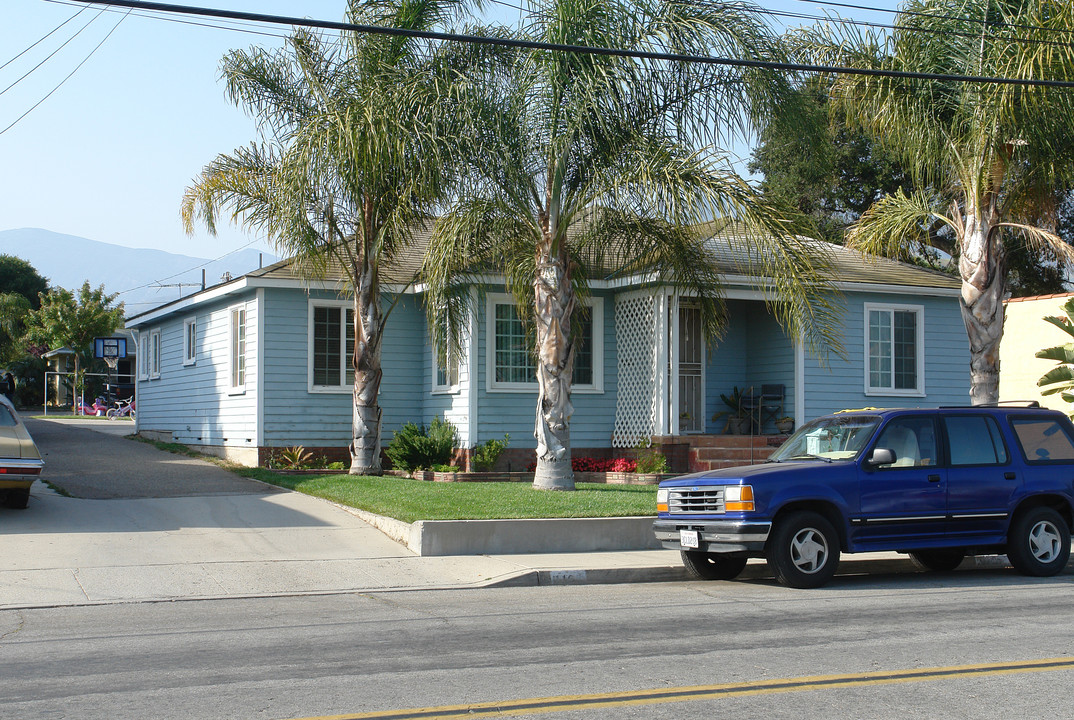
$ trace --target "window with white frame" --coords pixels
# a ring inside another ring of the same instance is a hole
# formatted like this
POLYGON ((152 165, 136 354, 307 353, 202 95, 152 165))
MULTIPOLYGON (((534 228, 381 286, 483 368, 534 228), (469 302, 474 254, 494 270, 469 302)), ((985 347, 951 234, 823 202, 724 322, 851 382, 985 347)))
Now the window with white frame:
POLYGON ((150 340, 148 332, 140 332, 138 342, 138 351, 136 360, 137 364, 139 380, 146 380, 149 376, 149 353, 150 340))
POLYGON ((350 388, 354 381, 353 357, 355 344, 354 312, 348 303, 315 302, 309 305, 309 373, 311 390, 341 390, 350 388))
POLYGON ((160 377, 161 359, 161 333, 160 329, 155 329, 150 332, 149 339, 149 352, 148 375, 149 379, 157 379, 160 377))
MULTIPOLYGON (((505 295, 490 295, 488 302, 488 388, 494 391, 522 390, 537 391, 536 370, 531 345, 512 297, 505 295)), ((603 392, 603 298, 595 297, 586 301, 588 312, 575 318, 579 328, 572 377, 572 391, 587 392, 603 392)))
POLYGON ((196 318, 189 318, 184 321, 183 332, 183 365, 192 365, 196 363, 197 355, 197 329, 196 318))
POLYGON ((457 351, 449 345, 443 363, 434 347, 433 354, 434 381, 433 392, 454 392, 459 390, 460 362, 457 351))
POLYGON ((901 395, 924 395, 924 311, 922 306, 865 304, 866 337, 865 350, 866 392, 870 394, 901 395))
POLYGON ((232 393, 240 393, 245 391, 246 377, 246 320, 247 312, 244 306, 230 308, 229 337, 229 375, 230 389, 232 393))

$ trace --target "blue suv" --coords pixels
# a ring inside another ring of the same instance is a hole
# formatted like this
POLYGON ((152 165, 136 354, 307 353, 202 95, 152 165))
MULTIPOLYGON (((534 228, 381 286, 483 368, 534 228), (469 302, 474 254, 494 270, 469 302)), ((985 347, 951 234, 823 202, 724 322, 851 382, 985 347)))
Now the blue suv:
POLYGON ((1006 554, 1017 571, 1032 576, 1054 576, 1067 565, 1074 504, 1074 426, 1066 416, 1033 403, 956 408, 847 411, 819 418, 798 429, 764 464, 687 475, 660 483, 654 532, 664 547, 680 550, 685 568, 698 579, 732 579, 740 574, 749 557, 765 557, 778 582, 797 588, 820 587, 834 575, 841 553, 892 551, 907 553, 922 568, 942 571, 955 569, 966 555, 1006 554))

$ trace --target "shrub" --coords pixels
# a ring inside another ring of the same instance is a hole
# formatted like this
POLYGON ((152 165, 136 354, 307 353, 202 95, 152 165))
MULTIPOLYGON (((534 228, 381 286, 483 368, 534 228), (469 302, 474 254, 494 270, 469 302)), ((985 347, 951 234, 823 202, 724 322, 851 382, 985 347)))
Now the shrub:
POLYGON ((509 434, 505 434, 503 440, 491 439, 475 447, 472 456, 472 462, 473 468, 477 471, 484 472, 491 471, 496 462, 506 449, 509 443, 509 434))
POLYGON ((301 469, 308 466, 313 456, 311 452, 305 450, 304 446, 293 446, 295 447, 284 448, 273 453, 270 463, 272 467, 292 470, 297 469, 301 469))
POLYGON ((424 426, 408 422, 395 434, 391 442, 385 449, 385 453, 395 468, 407 471, 429 468, 435 465, 448 465, 453 458, 454 450, 460 443, 456 427, 451 423, 438 417, 433 419, 428 429, 424 426))
POLYGON ((637 447, 637 472, 650 474, 663 473, 667 472, 667 460, 665 456, 644 443, 637 447))
POLYGON ((572 469, 577 472, 623 472, 627 473, 636 471, 637 465, 635 461, 628 458, 606 458, 572 457, 572 469))

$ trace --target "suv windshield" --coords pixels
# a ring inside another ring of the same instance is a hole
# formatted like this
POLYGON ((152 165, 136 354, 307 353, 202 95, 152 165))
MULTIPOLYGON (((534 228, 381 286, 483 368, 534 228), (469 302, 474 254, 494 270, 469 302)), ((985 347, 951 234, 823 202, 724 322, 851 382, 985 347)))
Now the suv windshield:
POLYGON ((848 460, 855 458, 861 453, 880 422, 880 417, 872 415, 836 415, 817 419, 805 425, 796 432, 768 459, 772 462, 777 462, 800 459, 848 460))

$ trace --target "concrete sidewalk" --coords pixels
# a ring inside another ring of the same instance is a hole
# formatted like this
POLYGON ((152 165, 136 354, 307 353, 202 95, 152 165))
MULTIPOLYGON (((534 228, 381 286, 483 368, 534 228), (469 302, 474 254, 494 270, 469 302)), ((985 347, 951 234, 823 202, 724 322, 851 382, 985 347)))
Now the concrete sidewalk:
MULTIPOLYGON (((90 420, 51 420, 35 422, 31 430, 46 457, 46 478, 83 491, 78 498, 60 496, 41 482, 35 483, 27 510, 0 512, 0 609, 74 605, 290 595, 561 584, 681 581, 689 579, 676 551, 658 549, 573 552, 528 552, 418 555, 406 546, 410 526, 232 475, 207 462, 161 452, 150 446, 113 437, 133 426, 90 420)), ((841 572, 910 571, 911 563, 900 555, 845 556, 841 572)), ((607 532, 580 520, 568 532, 557 528, 556 534, 587 538, 607 532)), ((499 535, 542 536, 541 528, 497 528, 499 535)), ((763 562, 752 560, 743 577, 770 577, 763 562)))

